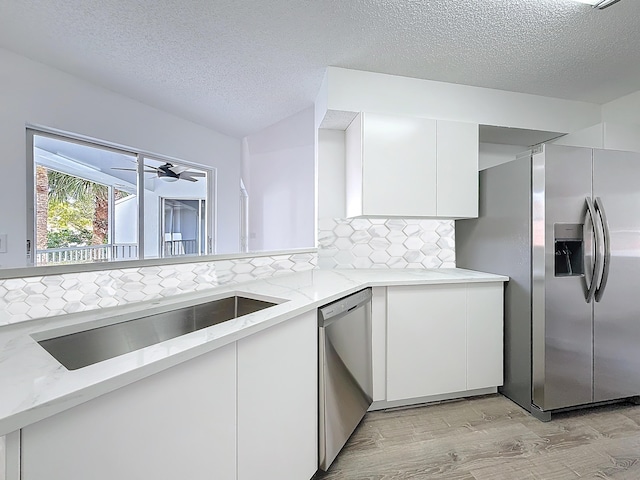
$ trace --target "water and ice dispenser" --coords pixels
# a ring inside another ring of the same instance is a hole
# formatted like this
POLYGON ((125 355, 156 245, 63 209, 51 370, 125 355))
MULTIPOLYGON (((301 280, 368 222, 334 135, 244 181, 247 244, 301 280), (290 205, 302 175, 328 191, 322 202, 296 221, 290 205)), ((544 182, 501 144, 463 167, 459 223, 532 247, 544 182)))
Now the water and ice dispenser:
POLYGON ((583 224, 576 224, 556 223, 554 226, 554 246, 555 250, 554 271, 556 277, 571 276, 582 276, 584 273, 584 253, 583 230, 583 224))

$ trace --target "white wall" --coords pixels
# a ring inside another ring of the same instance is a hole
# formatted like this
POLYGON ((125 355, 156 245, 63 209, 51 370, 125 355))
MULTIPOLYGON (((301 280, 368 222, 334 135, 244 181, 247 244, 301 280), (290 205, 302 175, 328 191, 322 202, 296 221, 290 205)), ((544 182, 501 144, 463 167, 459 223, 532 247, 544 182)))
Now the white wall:
POLYGON ((640 90, 636 92, 625 96, 610 102, 602 106, 602 121, 607 122, 626 124, 640 125, 640 90))
POLYGON ((315 127, 317 130, 320 126, 329 107, 328 102, 328 97, 329 93, 328 82, 329 81, 328 76, 329 69, 326 69, 324 77, 314 103, 314 119, 315 127))
POLYGON ((138 208, 136 196, 129 196, 115 202, 114 211, 114 236, 113 243, 137 243, 137 226, 138 208))
POLYGON ((255 134, 246 137, 246 154, 248 158, 243 159, 244 170, 242 174, 249 196, 249 251, 277 250, 315 246, 315 151, 314 108, 310 108, 283 120, 255 134))
POLYGON ((345 131, 340 130, 318 129, 318 218, 344 218, 346 214, 345 151, 345 131))
POLYGON ((605 126, 605 148, 610 148, 622 150, 640 151, 640 91, 639 91, 615 100, 602 106, 602 120, 605 126))
POLYGON ((640 152, 640 124, 622 123, 607 121, 567 135, 552 142, 559 145, 575 146, 593 148, 600 148, 616 150, 640 152))
POLYGON ((526 151, 530 147, 517 145, 510 145, 487 143, 483 142, 479 144, 479 170, 483 170, 487 168, 514 160, 518 154, 526 151))
POLYGON ((602 122, 598 124, 573 132, 554 140, 550 142, 558 145, 575 146, 593 148, 604 148, 604 130, 602 122))
POLYGON ((639 91, 605 104, 601 106, 601 121, 585 128, 573 132, 552 142, 563 146, 564 145, 632 151, 640 151, 640 91, 639 91))
POLYGON ((640 124, 605 122, 604 125, 604 148, 609 149, 640 152, 640 124))
POLYGON ((239 139, 232 138, 94 85, 78 78, 0 49, 0 161, 3 168, 12 172, 11 181, 5 181, 0 191, 0 205, 12 205, 11 211, 4 208, 0 216, 0 233, 8 234, 8 252, 0 255, 0 266, 5 267, 24 266, 26 247, 26 125, 42 126, 101 140, 114 144, 217 168, 218 176, 217 192, 219 229, 218 236, 218 253, 237 252, 239 245, 239 184, 241 153, 241 143, 239 139))
MULTIPOLYGON (((318 98, 323 103, 318 107, 332 110, 356 112, 364 111, 423 117, 536 130, 560 132, 572 132, 600 122, 601 110, 600 105, 519 93, 368 72, 333 67, 329 67, 318 98)), ((319 111, 318 118, 323 116, 325 112, 319 111)))

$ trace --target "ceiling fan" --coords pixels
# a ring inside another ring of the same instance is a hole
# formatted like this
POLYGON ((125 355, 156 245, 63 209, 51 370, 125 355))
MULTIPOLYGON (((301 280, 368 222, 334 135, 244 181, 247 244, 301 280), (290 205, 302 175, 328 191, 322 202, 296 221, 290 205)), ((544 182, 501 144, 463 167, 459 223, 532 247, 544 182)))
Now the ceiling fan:
MULTIPOLYGON (((196 182, 198 177, 205 177, 206 173, 203 172, 189 171, 188 167, 167 163, 158 167, 150 166, 145 164, 145 173, 155 173, 159 179, 168 182, 174 182, 182 179, 187 181, 196 182)), ((112 167, 113 170, 136 171, 138 170, 135 168, 122 168, 112 167)))
POLYGON ((599 9, 601 10, 613 5, 614 4, 619 2, 621 0, 575 0, 581 3, 585 3, 593 6, 593 8, 599 9))

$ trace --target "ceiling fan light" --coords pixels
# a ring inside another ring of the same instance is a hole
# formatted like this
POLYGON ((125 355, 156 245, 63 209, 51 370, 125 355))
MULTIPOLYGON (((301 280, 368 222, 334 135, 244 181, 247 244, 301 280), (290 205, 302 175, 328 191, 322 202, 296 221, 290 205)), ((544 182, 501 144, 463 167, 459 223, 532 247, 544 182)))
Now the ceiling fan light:
POLYGON ((159 176, 159 178, 163 181, 168 183, 172 183, 178 181, 179 178, 176 176, 159 176))

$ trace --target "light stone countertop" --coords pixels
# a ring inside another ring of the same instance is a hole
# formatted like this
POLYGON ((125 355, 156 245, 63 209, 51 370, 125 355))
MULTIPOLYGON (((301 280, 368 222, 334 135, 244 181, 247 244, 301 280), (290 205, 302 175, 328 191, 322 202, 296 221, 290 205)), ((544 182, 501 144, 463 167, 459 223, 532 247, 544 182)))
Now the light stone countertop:
POLYGON ((414 285, 508 281, 508 277, 460 269, 410 270, 406 269, 325 270, 317 269, 202 291, 128 305, 41 319, 0 327, 0 436, 11 432, 158 372, 302 314, 364 288, 373 286, 414 285), (184 307, 235 294, 275 301, 278 305, 73 371, 67 370, 35 341, 184 307))

